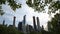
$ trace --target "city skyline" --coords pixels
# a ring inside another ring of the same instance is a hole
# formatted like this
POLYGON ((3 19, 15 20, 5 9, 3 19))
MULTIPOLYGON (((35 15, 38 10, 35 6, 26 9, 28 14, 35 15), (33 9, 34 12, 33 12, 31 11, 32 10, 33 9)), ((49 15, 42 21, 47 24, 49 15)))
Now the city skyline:
MULTIPOLYGON (((22 3, 22 8, 17 9, 15 13, 11 8, 9 8, 11 7, 7 5, 7 4, 2 6, 3 11, 4 9, 5 14, 2 16, 0 16, 0 21, 2 25, 3 20, 5 20, 5 24, 9 24, 7 25, 12 24, 13 24, 13 16, 16 16, 16 27, 18 23, 18 22, 23 20, 23 16, 26 15, 26 20, 27 18, 26 22, 27 24, 32 25, 33 25, 32 17, 35 16, 35 17, 39 17, 40 19, 40 23, 42 27, 43 24, 46 28, 47 21, 48 23, 49 15, 46 13, 42 13, 34 12, 34 8, 33 10, 30 6, 29 8, 25 2, 25 0, 21 0, 23 1, 19 0, 21 1, 18 3, 22 3), (27 9, 28 9, 28 10, 27 11, 27 9)), ((47 8, 46 9, 48 12, 47 8)), ((17 2, 18 2, 18 1, 17 0, 17 2)))
POLYGON ((0 34, 60 34, 60 0, 1 0, 0 3, 0 34))

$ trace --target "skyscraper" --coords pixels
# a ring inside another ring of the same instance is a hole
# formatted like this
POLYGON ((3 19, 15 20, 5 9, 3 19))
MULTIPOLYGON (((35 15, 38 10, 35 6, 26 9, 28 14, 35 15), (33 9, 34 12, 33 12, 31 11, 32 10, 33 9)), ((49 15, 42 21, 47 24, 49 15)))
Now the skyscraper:
POLYGON ((34 30, 36 30, 36 27, 35 16, 33 16, 33 22, 34 30))
POLYGON ((37 17, 37 29, 40 31, 41 28, 40 27, 39 17, 37 17))
POLYGON ((3 25, 5 25, 5 20, 3 20, 3 25))
POLYGON ((21 31, 22 31, 22 22, 19 22, 18 26, 18 30, 21 31))
POLYGON ((42 24, 42 30, 44 30, 44 26, 42 24))
POLYGON ((16 17, 14 15, 13 20, 13 27, 15 27, 15 23, 16 17))
POLYGON ((24 25, 26 21, 26 15, 24 15, 23 19, 24 25))
POLYGON ((24 34, 26 34, 26 24, 25 26, 26 20, 26 15, 24 15, 22 25, 22 27, 24 34))
POLYGON ((28 32, 32 32, 34 30, 32 26, 27 24, 26 29, 28 32))

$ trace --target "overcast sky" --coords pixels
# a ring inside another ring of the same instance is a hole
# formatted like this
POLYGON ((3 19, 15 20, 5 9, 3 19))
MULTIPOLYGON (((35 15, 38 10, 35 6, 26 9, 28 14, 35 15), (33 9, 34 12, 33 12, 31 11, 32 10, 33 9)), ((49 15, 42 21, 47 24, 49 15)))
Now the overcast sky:
MULTIPOLYGON (((34 12, 34 8, 33 10, 30 6, 29 8, 28 6, 25 2, 25 0, 18 0, 20 1, 16 1, 22 4, 22 8, 16 9, 16 12, 15 12, 10 8, 11 7, 7 5, 8 3, 7 4, 2 6, 3 9, 5 13, 3 16, 0 16, 0 21, 1 25, 4 19, 5 20, 5 24, 9 24, 7 25, 12 24, 13 24, 13 16, 16 16, 16 24, 15 22, 16 26, 18 26, 19 20, 21 22, 23 20, 23 16, 26 15, 26 24, 33 25, 33 17, 32 19, 33 16, 38 17, 39 17, 40 22, 40 26, 44 25, 46 27, 47 22, 49 19, 49 15, 46 13, 44 13, 40 12, 42 13, 34 12)), ((44 8, 47 10, 44 11, 48 11, 48 7, 44 8)))

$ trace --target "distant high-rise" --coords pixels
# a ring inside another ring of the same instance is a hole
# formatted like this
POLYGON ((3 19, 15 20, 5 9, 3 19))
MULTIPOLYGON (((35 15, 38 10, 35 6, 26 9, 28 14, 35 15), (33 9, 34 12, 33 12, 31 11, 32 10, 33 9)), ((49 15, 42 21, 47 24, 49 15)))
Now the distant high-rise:
POLYGON ((26 15, 24 15, 23 19, 24 25, 26 21, 26 15))
POLYGON ((22 27, 24 34, 26 34, 26 24, 25 26, 26 20, 26 15, 24 15, 22 25, 22 27))
POLYGON ((16 17, 14 15, 13 20, 13 27, 15 27, 15 23, 16 17))
POLYGON ((40 26, 39 17, 37 17, 37 28, 40 32, 40 26))
POLYGON ((42 24, 42 30, 44 30, 44 26, 42 24))
POLYGON ((18 30, 21 31, 22 31, 22 22, 19 22, 18 26, 18 30))
POLYGON ((26 30, 27 34, 28 34, 33 31, 34 31, 33 27, 32 26, 27 24, 26 26, 26 30))
POLYGON ((5 25, 5 20, 3 20, 3 25, 5 25))
POLYGON ((32 26, 27 24, 26 29, 28 32, 32 32, 34 30, 32 26))
POLYGON ((27 34, 31 33, 30 32, 29 29, 29 25, 27 23, 26 30, 27 34))
POLYGON ((36 27, 35 16, 33 16, 33 22, 34 30, 36 30, 36 27))

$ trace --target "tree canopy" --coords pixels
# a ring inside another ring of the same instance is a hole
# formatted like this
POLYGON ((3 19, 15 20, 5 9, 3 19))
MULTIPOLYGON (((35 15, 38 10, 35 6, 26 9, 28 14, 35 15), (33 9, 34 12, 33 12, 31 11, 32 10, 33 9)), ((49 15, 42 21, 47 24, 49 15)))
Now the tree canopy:
MULTIPOLYGON (((43 12, 46 12, 45 9, 46 6, 48 6, 48 14, 54 13, 58 10, 60 9, 60 1, 58 0, 57 1, 51 0, 26 0, 26 4, 30 7, 31 7, 36 11, 41 12, 45 11, 43 12)), ((21 4, 17 2, 14 0, 0 0, 0 5, 5 4, 6 4, 6 1, 11 8, 12 9, 15 11, 17 8, 21 8, 21 4)), ((0 15, 3 15, 4 13, 2 9, 1 11, 1 5, 0 8, 0 15)), ((19 0, 17 0, 17 1, 18 1, 19 0)))
POLYGON ((26 3, 29 7, 31 7, 36 10, 36 11, 41 12, 45 10, 44 7, 47 6, 48 6, 48 15, 50 13, 54 13, 58 10, 60 9, 60 1, 58 0, 57 1, 51 0, 43 0, 45 1, 39 0, 27 0, 26 3))
MULTIPOLYGON (((60 34, 60 14, 57 13, 54 17, 55 18, 51 18, 53 19, 47 23, 51 23, 50 24, 51 25, 47 27, 51 28, 47 31, 50 31, 54 33, 55 34, 60 34)), ((49 25, 49 24, 48 24, 48 25, 49 25)))
MULTIPOLYGON (((8 5, 12 8, 11 9, 15 11, 16 9, 21 8, 21 4, 17 2, 14 0, 0 0, 0 15, 3 15, 4 13, 2 9, 2 4, 6 4, 7 1, 8 5)), ((18 1, 19 0, 17 0, 17 1, 18 1)))
POLYGON ((12 27, 8 27, 4 25, 1 25, 0 23, 0 34, 23 34, 23 32, 18 31, 16 28, 12 27))

